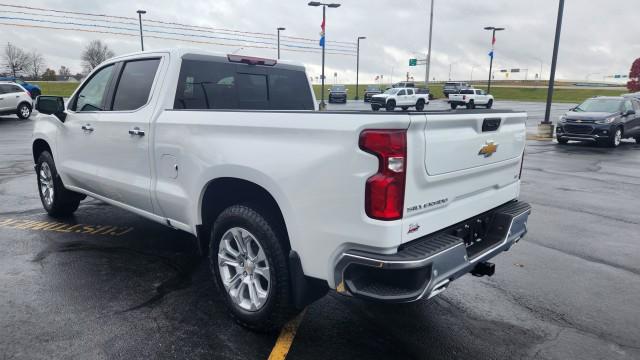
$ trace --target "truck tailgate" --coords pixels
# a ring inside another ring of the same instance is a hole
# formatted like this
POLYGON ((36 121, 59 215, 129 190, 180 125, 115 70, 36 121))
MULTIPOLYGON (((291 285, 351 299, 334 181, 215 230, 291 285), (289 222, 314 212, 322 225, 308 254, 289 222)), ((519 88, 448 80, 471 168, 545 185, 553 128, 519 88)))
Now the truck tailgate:
POLYGON ((419 115, 412 115, 410 127, 407 136, 408 154, 403 223, 403 242, 423 236, 496 207, 516 198, 519 191, 519 172, 526 139, 525 113, 486 111, 442 113, 419 115))

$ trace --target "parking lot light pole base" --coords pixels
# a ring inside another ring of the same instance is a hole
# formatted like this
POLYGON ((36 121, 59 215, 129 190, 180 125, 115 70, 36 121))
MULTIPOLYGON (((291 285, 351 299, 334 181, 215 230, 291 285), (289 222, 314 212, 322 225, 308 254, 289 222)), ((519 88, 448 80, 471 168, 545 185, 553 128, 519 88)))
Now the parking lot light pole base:
POLYGON ((550 122, 544 122, 544 121, 538 124, 538 132, 537 136, 539 140, 551 140, 553 139, 554 129, 554 125, 550 122))

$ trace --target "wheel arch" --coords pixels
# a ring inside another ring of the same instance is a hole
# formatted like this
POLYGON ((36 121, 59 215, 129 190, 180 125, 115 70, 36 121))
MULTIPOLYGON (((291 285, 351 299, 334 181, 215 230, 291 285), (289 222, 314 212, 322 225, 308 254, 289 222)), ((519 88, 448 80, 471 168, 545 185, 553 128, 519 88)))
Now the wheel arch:
POLYGON ((203 255, 207 253, 209 242, 210 226, 222 211, 231 205, 243 203, 256 206, 276 227, 275 231, 278 231, 285 247, 289 252, 292 248, 289 238, 289 233, 281 206, 273 195, 266 189, 262 186, 254 182, 240 178, 232 177, 222 177, 208 181, 202 191, 199 207, 199 213, 200 225, 198 225, 198 240, 199 250, 203 255))
POLYGON ((35 164, 38 160, 38 156, 44 151, 47 151, 51 153, 53 157, 53 155, 51 147, 47 141, 41 138, 38 138, 33 141, 32 148, 32 153, 35 164))

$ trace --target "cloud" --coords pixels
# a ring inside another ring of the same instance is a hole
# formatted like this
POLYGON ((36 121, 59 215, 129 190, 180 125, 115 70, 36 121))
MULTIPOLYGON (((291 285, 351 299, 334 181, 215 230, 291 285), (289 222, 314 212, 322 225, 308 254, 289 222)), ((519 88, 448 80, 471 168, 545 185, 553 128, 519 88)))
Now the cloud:
MULTIPOLYGON (((540 71, 540 60, 546 77, 550 68, 558 0, 542 0, 534 2, 523 0, 501 0, 483 1, 471 0, 435 1, 431 76, 439 80, 448 79, 450 67, 453 79, 467 80, 473 71, 473 78, 488 78, 490 34, 483 26, 503 26, 507 29, 497 34, 494 68, 528 68, 530 76, 540 71)), ((367 36, 361 43, 360 64, 360 78, 362 82, 371 82, 380 73, 390 80, 392 68, 396 80, 408 72, 417 79, 424 78, 425 66, 408 67, 409 57, 423 58, 427 50, 428 30, 428 0, 405 0, 401 1, 373 0, 366 1, 342 0, 340 9, 327 9, 327 40, 329 49, 339 41, 355 43, 357 36, 367 36)), ((264 1, 240 0, 188 1, 188 12, 184 2, 161 0, 124 1, 70 0, 62 2, 51 0, 33 0, 28 5, 36 7, 124 16, 137 20, 135 11, 140 8, 148 10, 144 18, 209 27, 274 34, 278 26, 286 27, 283 36, 319 39, 322 9, 307 6, 306 1, 294 0, 264 1)), ((622 0, 607 2, 591 0, 566 2, 558 66, 558 77, 579 80, 595 73, 606 75, 627 73, 633 60, 640 56, 640 46, 636 38, 640 29, 637 20, 637 0, 622 0)), ((94 39, 103 39, 118 55, 139 50, 139 40, 134 30, 131 36, 24 28, 0 25, 0 44, 11 42, 29 51, 37 49, 44 55, 50 67, 57 69, 63 64, 75 71, 81 70, 79 57, 85 44, 94 39)), ((326 61, 328 81, 335 72, 340 82, 355 82, 355 56, 327 55, 326 61)), ((321 59, 316 40, 305 43, 312 49, 296 49, 303 52, 287 51, 283 45, 281 57, 307 64, 309 76, 319 76, 321 59)), ((242 46, 227 46, 145 38, 145 48, 150 49, 178 46, 204 48, 225 53, 233 52, 242 46)), ((257 49, 246 47, 240 53, 274 58, 277 50, 266 48, 257 49)), ((262 38, 258 41, 272 42, 273 36, 253 34, 262 38)), ((283 37, 283 44, 293 45, 293 39, 283 37)), ((5 10, 17 10, 0 6, 0 14, 5 10)), ((177 31, 165 28, 155 28, 161 31, 177 31)), ((23 4, 14 0, 7 0, 16 5, 23 4)), ((260 45, 274 48, 273 43, 260 45)), ((200 39, 213 42, 221 42, 214 39, 200 39)))

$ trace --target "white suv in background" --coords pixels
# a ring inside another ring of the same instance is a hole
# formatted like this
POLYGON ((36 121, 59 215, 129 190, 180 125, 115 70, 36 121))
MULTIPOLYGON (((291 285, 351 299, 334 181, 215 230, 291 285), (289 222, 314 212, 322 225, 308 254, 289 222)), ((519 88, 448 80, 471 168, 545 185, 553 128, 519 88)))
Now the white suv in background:
POLYGON ((28 91, 18 84, 10 82, 0 82, 0 115, 15 114, 22 119, 27 119, 31 114, 33 106, 33 101, 28 91))

